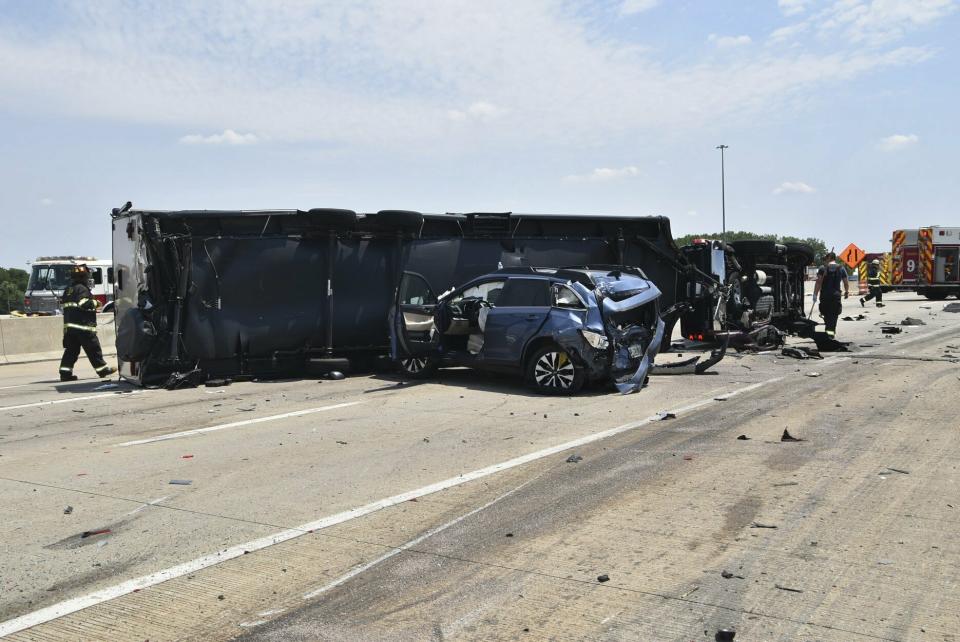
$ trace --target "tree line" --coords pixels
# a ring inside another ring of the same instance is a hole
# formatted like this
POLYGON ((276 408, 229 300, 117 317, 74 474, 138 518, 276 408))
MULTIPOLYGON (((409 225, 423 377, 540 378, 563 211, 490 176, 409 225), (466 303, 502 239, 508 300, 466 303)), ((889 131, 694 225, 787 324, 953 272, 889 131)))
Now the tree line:
POLYGON ((24 270, 16 268, 0 268, 0 314, 8 314, 14 310, 22 310, 24 296, 27 288, 29 277, 29 273, 24 270))
MULTIPOLYGON (((791 236, 782 236, 774 234, 761 234, 744 231, 726 231, 726 241, 751 240, 769 240, 782 243, 798 242, 808 244, 813 248, 815 255, 815 262, 821 262, 828 249, 824 241, 814 237, 802 238, 791 236)), ((694 239, 721 239, 721 233, 705 233, 684 235, 675 239, 676 244, 680 247, 691 244, 694 239)))

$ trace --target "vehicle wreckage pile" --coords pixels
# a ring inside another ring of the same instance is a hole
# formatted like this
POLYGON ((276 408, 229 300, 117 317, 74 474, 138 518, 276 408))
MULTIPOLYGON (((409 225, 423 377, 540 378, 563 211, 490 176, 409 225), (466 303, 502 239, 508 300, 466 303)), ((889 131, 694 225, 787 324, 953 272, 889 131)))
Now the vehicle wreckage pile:
POLYGON ((701 373, 722 358, 728 344, 738 348, 778 347, 785 333, 812 334, 814 324, 803 315, 804 268, 814 260, 811 248, 800 244, 704 241, 680 249, 674 242, 667 217, 648 217, 498 213, 432 214, 395 210, 364 214, 336 209, 248 211, 150 211, 133 209, 129 204, 112 212, 118 354, 122 377, 141 385, 155 385, 212 378, 303 376, 337 370, 362 369, 388 354, 409 377, 427 377, 439 367, 455 365, 521 374, 539 393, 571 394, 588 381, 608 381, 623 393, 639 390, 650 374, 701 373), (678 319, 685 339, 715 347, 708 359, 695 358, 665 366, 653 364, 658 352, 667 351, 678 319))

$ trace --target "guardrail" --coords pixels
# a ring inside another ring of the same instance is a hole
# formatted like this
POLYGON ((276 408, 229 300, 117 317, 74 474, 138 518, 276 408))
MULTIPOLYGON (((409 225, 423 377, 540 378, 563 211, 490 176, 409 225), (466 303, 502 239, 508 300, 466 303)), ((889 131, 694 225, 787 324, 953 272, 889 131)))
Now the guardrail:
MULTIPOLYGON (((59 360, 62 354, 63 316, 9 317, 0 317, 0 365, 51 360, 59 360)), ((112 355, 116 353, 115 342, 114 317, 113 313, 97 314, 98 334, 105 355, 112 355)), ((86 360, 85 354, 81 353, 80 360, 86 360)))

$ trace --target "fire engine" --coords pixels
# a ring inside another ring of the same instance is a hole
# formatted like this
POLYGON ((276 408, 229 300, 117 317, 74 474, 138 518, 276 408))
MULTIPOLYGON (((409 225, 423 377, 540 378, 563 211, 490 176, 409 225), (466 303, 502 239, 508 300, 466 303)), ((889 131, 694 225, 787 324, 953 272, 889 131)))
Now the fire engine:
POLYGON ((916 285, 917 293, 933 300, 942 300, 951 295, 960 297, 960 227, 948 227, 932 226, 918 229, 918 264, 916 285))

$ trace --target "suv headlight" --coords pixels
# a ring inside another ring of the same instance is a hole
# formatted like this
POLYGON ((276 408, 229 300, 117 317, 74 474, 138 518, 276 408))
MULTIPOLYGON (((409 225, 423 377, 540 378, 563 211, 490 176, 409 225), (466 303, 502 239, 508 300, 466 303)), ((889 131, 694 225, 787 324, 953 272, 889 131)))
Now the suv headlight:
POLYGON ((584 329, 579 330, 586 341, 594 348, 600 350, 604 350, 608 348, 609 344, 608 338, 603 334, 584 329))

